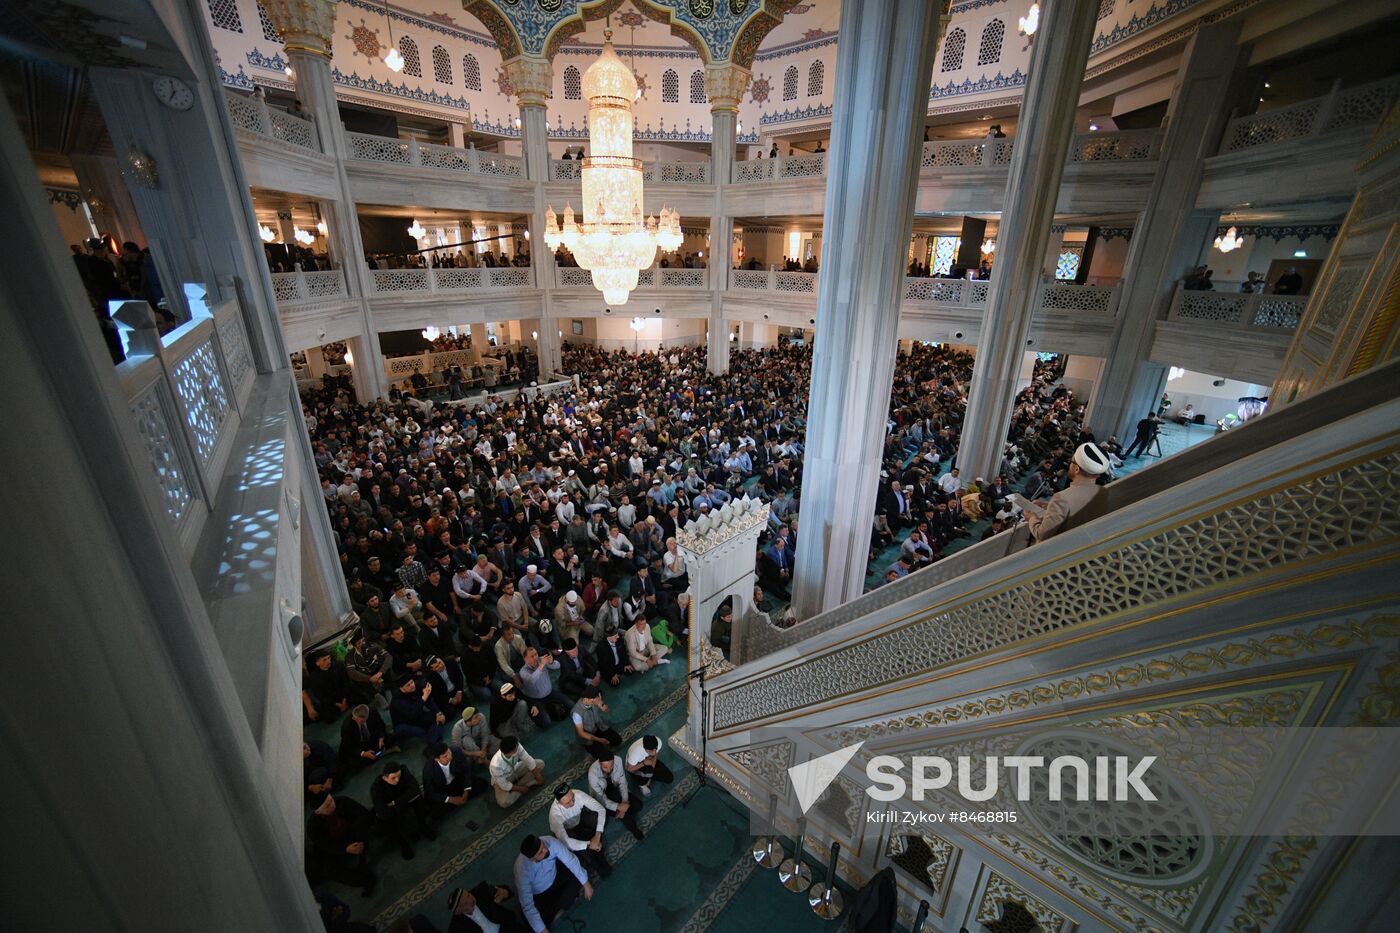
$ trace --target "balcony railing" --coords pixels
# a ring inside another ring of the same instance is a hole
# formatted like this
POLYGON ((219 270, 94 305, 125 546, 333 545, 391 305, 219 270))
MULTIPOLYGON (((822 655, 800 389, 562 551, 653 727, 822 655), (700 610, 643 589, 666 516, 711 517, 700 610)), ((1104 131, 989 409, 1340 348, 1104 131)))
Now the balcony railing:
POLYGON ((1308 296, 1228 293, 1186 290, 1179 284, 1173 298, 1167 320, 1205 323, 1250 330, 1280 333, 1291 333, 1296 329, 1308 301, 1308 296))
MULTIPOLYGON (((711 183, 710 162, 706 161, 659 161, 643 163, 643 178, 646 183, 673 184, 707 184, 711 183)), ((550 160, 550 182, 580 181, 582 160, 550 160)))
POLYGON ((1074 139, 1069 158, 1070 163, 1155 161, 1158 157, 1163 131, 1154 127, 1153 129, 1106 132, 1096 132, 1077 134, 1074 139))
POLYGON ((348 296, 344 271, 335 270, 307 272, 275 273, 271 276, 276 299, 279 304, 319 301, 348 296))
POLYGON ((198 309, 195 318, 161 338, 146 302, 125 302, 113 315, 126 336, 127 359, 116 369, 149 459, 167 516, 186 546, 191 548, 204 518, 213 506, 212 497, 228 460, 241 409, 256 372, 239 305, 232 299, 212 310, 204 303, 202 286, 186 285, 192 309, 198 309))
MULTIPOLYGON (((707 270, 703 268, 663 268, 656 267, 638 271, 638 288, 685 289, 708 289, 707 270)), ((556 272, 556 285, 560 288, 593 288, 592 274, 590 270, 574 267, 557 267, 556 272)))
POLYGON ((473 148, 464 149, 420 142, 413 138, 405 140, 347 131, 350 155, 353 160, 424 167, 513 179, 525 179, 524 161, 521 157, 489 152, 482 152, 473 148))
POLYGON ((315 126, 312 122, 269 106, 261 94, 245 95, 224 88, 224 98, 231 121, 236 129, 241 129, 288 144, 315 151, 318 146, 315 126))
POLYGON ((494 268, 393 269, 370 271, 373 294, 428 294, 529 289, 534 287, 533 269, 527 267, 500 267, 494 268))
MULTIPOLYGON (((921 277, 906 277, 901 300, 937 307, 983 309, 986 305, 990 281, 921 277)), ((1044 282, 1040 286, 1036 310, 1065 311, 1112 316, 1117 312, 1118 286, 1082 285, 1066 282, 1044 282)), ((819 284, 819 273, 789 272, 770 270, 731 270, 729 288, 738 291, 758 291, 817 296, 819 284)))
POLYGON ((815 153, 798 156, 779 156, 772 159, 759 159, 734 163, 732 183, 747 183, 768 180, 825 177, 826 153, 815 153))
POLYGON ((1233 119, 1227 125, 1220 153, 1228 153, 1289 140, 1317 136, 1350 128, 1375 125, 1400 95, 1400 79, 1391 78, 1303 101, 1293 105, 1233 119))

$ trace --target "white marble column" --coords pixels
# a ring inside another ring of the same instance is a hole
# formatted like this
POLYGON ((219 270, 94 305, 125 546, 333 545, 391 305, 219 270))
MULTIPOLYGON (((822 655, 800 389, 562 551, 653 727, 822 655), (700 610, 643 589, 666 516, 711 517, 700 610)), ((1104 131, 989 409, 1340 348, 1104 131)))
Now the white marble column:
POLYGON ((355 352, 356 390, 362 404, 387 395, 387 385, 376 324, 369 300, 373 288, 345 164, 349 149, 340 118, 330 66, 330 51, 335 22, 336 0, 264 0, 269 18, 282 33, 289 63, 293 70, 296 96, 315 125, 322 152, 334 158, 339 198, 325 214, 329 239, 334 245, 334 253, 342 258, 349 294, 360 304, 363 338, 355 352))
POLYGON ((1046 5, 1034 42, 1027 83, 1020 108, 1003 210, 998 228, 996 266, 988 292, 986 319, 978 346, 956 464, 968 478, 995 474, 1010 421, 1018 373, 1027 348, 1033 311, 1042 281, 1041 261, 1046 256, 1060 183, 1074 130, 1074 119, 1097 12, 1096 4, 1053 0, 1046 5))
POLYGON ((1139 214, 1123 272, 1122 291, 1106 366, 1088 410, 1089 422, 1098 437, 1131 435, 1130 427, 1156 406, 1165 381, 1165 366, 1147 361, 1157 323, 1168 311, 1177 282, 1195 264, 1203 245, 1209 243, 1219 213, 1195 210, 1204 159, 1216 153, 1226 120, 1243 78, 1239 20, 1233 19, 1200 28, 1187 43, 1169 111, 1156 175, 1144 210, 1139 214))
POLYGON ((545 185, 549 179, 549 158, 546 102, 552 86, 552 70, 548 59, 520 56, 506 63, 504 69, 518 98, 522 140, 528 179, 535 184, 529 224, 531 233, 530 252, 535 285, 541 294, 542 314, 539 324, 539 361, 541 382, 548 373, 557 372, 561 367, 559 329, 552 307, 551 292, 554 281, 554 256, 544 243, 545 216, 547 208, 545 185))
POLYGON ((799 619, 810 618, 862 593, 896 350, 900 293, 917 186, 920 152, 939 18, 936 5, 923 0, 871 0, 842 5, 831 146, 827 161, 826 212, 822 223, 829 239, 818 306, 800 512, 801 537, 795 560, 793 605, 799 619))
MULTIPOLYGON (((132 416, 126 390, 102 343, 89 303, 8 105, 0 98, 0 202, 6 205, 6 247, 0 254, 0 364, 6 399, 24 400, 7 411, 6 457, 42 465, 44 487, 62 490, 62 496, 37 496, 28 484, 0 487, 0 507, 14 528, 28 531, 0 539, 0 560, 7 572, 7 671, 0 685, 0 736, 9 752, 0 768, 8 822, 0 842, 8 892, 27 892, 6 898, 5 925, 16 930, 219 929, 314 931, 322 928, 302 870, 300 826, 289 825, 279 791, 301 777, 277 769, 282 750, 261 751, 152 469, 152 455, 132 416), (75 754, 74 722, 102 723, 83 731, 75 754), (54 689, 56 671, 80 690, 54 689)), ((135 91, 148 96, 150 75, 133 69, 135 91)))
POLYGON ((708 65, 705 74, 706 93, 712 107, 711 181, 714 186, 714 203, 709 222, 710 242, 708 267, 712 301, 707 342, 707 368, 712 373, 722 373, 728 370, 730 345, 729 334, 723 315, 723 294, 728 285, 733 246, 733 217, 726 215, 721 198, 723 186, 729 183, 735 158, 738 107, 751 79, 750 71, 729 61, 708 65))
POLYGON ((111 232, 122 241, 132 240, 145 246, 146 238, 126 185, 122 179, 120 169, 114 157, 73 153, 68 156, 77 179, 79 189, 93 214, 93 219, 100 231, 111 232))

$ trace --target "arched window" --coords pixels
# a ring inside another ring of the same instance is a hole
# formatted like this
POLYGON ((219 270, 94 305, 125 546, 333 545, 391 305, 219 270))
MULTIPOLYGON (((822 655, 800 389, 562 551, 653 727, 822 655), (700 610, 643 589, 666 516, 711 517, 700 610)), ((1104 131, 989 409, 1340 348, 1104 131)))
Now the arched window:
POLYGON ((418 48, 415 41, 407 37, 401 37, 399 43, 399 50, 403 60, 403 74, 422 78, 421 62, 418 48))
POLYGON ((236 0, 208 0, 212 23, 219 28, 238 33, 243 33, 240 16, 237 7, 236 0))
POLYGON ((482 90, 481 79, 481 72, 478 60, 471 54, 465 54, 463 61, 463 71, 464 87, 470 90, 478 91, 482 90))
POLYGON ((679 80, 677 72, 671 69, 667 69, 663 72, 662 79, 662 102, 679 102, 679 80))
POLYGON ((807 97, 818 97, 822 95, 824 82, 824 63, 820 60, 816 60, 809 66, 807 89, 807 97))
POLYGON ((962 69, 966 38, 965 31, 961 28, 956 28, 949 32, 945 40, 941 68, 942 72, 953 72, 962 69))
POLYGON ((263 36, 265 40, 276 43, 281 43, 282 39, 277 30, 272 23, 262 2, 256 4, 263 36))
POLYGON ((1005 25, 1001 19, 993 19, 984 27, 979 47, 977 65, 985 65, 997 63, 1000 58, 1005 30, 1005 25))
POLYGON ((433 47, 432 56, 435 80, 440 83, 449 85, 453 83, 449 56, 445 48, 439 45, 433 47))
POLYGON ((563 76, 564 98, 568 100, 582 100, 581 89, 581 76, 578 68, 572 65, 565 68, 563 76))
POLYGON ((693 72, 690 78, 690 102, 702 104, 706 102, 707 98, 704 82, 704 76, 702 71, 697 70, 693 72))
POLYGON ((797 67, 795 65, 787 67, 784 74, 783 95, 783 101, 793 100, 797 99, 798 71, 797 67))

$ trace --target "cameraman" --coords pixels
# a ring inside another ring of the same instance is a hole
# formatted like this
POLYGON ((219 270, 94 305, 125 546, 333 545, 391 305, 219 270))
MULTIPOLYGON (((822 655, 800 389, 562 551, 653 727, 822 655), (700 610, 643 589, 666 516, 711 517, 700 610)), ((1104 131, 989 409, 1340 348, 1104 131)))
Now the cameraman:
POLYGON ((1136 428, 1136 435, 1133 442, 1122 455, 1124 460, 1133 455, 1140 457, 1147 452, 1148 448, 1156 437, 1162 420, 1155 412, 1149 412, 1146 417, 1138 422, 1136 428))

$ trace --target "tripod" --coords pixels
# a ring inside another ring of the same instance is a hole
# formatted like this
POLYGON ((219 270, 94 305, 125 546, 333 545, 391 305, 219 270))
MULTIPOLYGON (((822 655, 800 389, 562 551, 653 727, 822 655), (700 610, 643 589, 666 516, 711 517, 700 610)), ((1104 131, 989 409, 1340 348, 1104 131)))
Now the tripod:
POLYGON ((707 702, 708 692, 705 682, 707 672, 703 666, 688 675, 688 679, 698 680, 700 692, 701 761, 698 771, 700 788, 707 786, 707 773, 708 757, 707 753, 708 737, 708 707, 707 702))
POLYGON ((1148 443, 1141 452, 1141 456, 1151 456, 1159 459, 1163 457, 1163 453, 1160 444, 1160 426, 1154 425, 1150 439, 1148 443))

